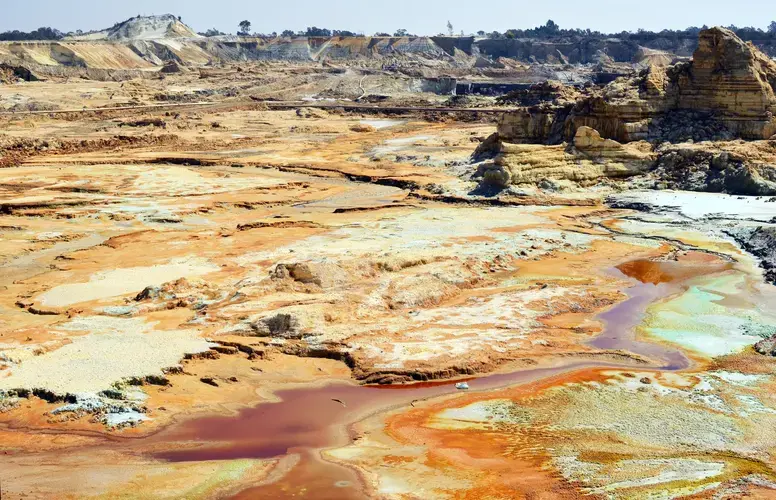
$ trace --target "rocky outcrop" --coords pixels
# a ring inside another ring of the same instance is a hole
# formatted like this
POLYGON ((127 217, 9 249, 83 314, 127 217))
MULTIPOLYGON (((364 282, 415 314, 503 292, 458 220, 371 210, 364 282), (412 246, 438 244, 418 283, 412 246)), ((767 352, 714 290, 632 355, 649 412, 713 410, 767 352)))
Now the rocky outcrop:
POLYGON ((650 145, 645 142, 624 145, 610 139, 603 139, 597 131, 588 127, 579 127, 571 145, 548 146, 532 144, 519 144, 500 142, 496 144, 497 150, 493 164, 484 166, 480 173, 485 184, 503 187, 516 184, 537 183, 546 180, 570 180, 583 185, 593 183, 602 178, 622 178, 645 173, 654 165, 655 156, 650 145))
POLYGON ((776 226, 758 226, 756 227, 740 227, 727 232, 747 251, 759 259, 764 272, 765 280, 776 285, 776 226))
POLYGON ((568 180, 585 183, 604 177, 626 177, 650 171, 657 187, 754 195, 776 195, 776 142, 767 140, 776 134, 776 64, 751 44, 743 42, 732 32, 722 27, 701 31, 698 47, 692 61, 668 67, 652 66, 633 78, 620 78, 599 92, 570 101, 571 93, 544 85, 512 97, 531 105, 505 113, 498 120, 497 133, 482 143, 474 155, 475 161, 493 157, 495 164, 481 167, 480 172, 486 182, 501 186, 517 183, 534 183, 543 179, 568 180), (744 146, 731 139, 748 139, 758 146, 744 146))
POLYGON ((572 140, 578 128, 585 126, 598 130, 603 137, 623 142, 646 140, 657 142, 667 140, 710 140, 736 138, 751 139, 767 139, 776 134, 776 63, 750 43, 743 42, 733 32, 723 28, 713 28, 700 32, 698 47, 691 61, 666 68, 652 66, 633 78, 622 78, 610 84, 600 94, 581 99, 573 105, 562 103, 551 106, 540 106, 510 113, 501 118, 498 131, 503 140, 511 142, 558 143, 572 140))
POLYGON ((776 356, 776 335, 762 340, 755 344, 754 348, 756 352, 763 355, 770 356, 776 356))
POLYGON ((305 262, 303 263, 278 264, 272 273, 272 278, 277 280, 290 279, 305 284, 313 284, 325 289, 341 286, 349 281, 349 273, 335 263, 321 262, 305 262))
POLYGON ((167 74, 184 73, 190 70, 176 61, 171 60, 166 62, 160 71, 162 73, 167 74))
POLYGON ((776 196, 776 141, 757 141, 749 143, 738 141, 717 143, 701 143, 665 144, 656 149, 657 159, 654 170, 651 174, 658 182, 658 187, 679 190, 734 193, 743 195, 764 196, 776 196))

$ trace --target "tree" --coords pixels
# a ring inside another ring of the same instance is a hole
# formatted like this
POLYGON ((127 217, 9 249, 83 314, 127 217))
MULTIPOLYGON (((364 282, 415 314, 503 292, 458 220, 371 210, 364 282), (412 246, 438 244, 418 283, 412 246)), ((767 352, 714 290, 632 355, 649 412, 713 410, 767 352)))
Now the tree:
POLYGON ((477 32, 477 35, 482 37, 486 35, 486 32, 482 30, 481 30, 477 32))
POLYGON ((290 30, 285 30, 281 33, 281 37, 287 38, 291 38, 296 36, 294 31, 290 30))
POLYGON ((16 30, 9 32, 0 33, 0 41, 38 40, 61 40, 64 36, 64 34, 58 30, 48 27, 42 27, 29 33, 16 30))
POLYGON ((774 22, 771 22, 768 28, 768 32, 772 34, 776 35, 776 21, 772 21, 774 22))
POLYGON ((398 29, 394 34, 395 37, 404 37, 408 36, 408 31, 405 29, 398 29))
POLYGON ((331 37, 332 35, 331 30, 323 28, 318 28, 314 26, 312 27, 308 27, 304 35, 308 37, 331 37))
POLYGON ((251 22, 246 20, 244 20, 239 23, 239 28, 238 35, 242 36, 246 36, 250 33, 251 29, 251 22))
POLYGON ((214 28, 210 28, 203 33, 198 33, 201 35, 208 37, 220 36, 226 34, 214 28))
POLYGON ((376 37, 390 37, 390 34, 388 33, 382 32, 378 32, 373 35, 376 37))
POLYGON ((451 22, 448 19, 447 25, 448 36, 453 36, 454 32, 454 28, 451 22))

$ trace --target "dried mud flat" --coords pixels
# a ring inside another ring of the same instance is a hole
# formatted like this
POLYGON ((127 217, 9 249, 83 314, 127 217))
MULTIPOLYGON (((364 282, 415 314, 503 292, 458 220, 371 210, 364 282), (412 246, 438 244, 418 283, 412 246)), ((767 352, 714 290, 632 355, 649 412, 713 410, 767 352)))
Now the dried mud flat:
MULTIPOLYGON (((5 150, 14 165, 0 170, 0 471, 4 498, 366 498, 695 498, 774 494, 774 363, 751 346, 776 334, 774 287, 764 284, 760 261, 739 247, 734 232, 768 223, 775 214, 765 199, 666 192, 615 192, 595 189, 549 194, 531 190, 506 199, 477 195, 471 152, 495 127, 487 121, 427 121, 418 115, 376 116, 322 110, 273 111, 245 104, 175 110, 2 117, 2 134, 17 146, 5 150), (464 380, 470 391, 455 389, 464 380)), ((37 87, 42 98, 84 106, 83 81, 37 87)), ((110 83, 89 82, 91 101, 128 90, 110 83)), ((164 85, 194 85, 183 76, 164 85)))

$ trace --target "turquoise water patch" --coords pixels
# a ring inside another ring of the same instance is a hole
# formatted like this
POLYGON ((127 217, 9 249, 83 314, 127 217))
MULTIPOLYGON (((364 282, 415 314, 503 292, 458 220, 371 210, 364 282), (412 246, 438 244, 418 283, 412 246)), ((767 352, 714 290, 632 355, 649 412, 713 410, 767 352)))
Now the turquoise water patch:
POLYGON ((729 296, 746 297, 746 276, 738 272, 699 278, 686 291, 667 301, 650 306, 641 331, 706 356, 713 357, 740 351, 767 336, 776 334, 776 320, 765 316, 753 303, 752 308, 730 307, 723 304, 724 299, 729 296))

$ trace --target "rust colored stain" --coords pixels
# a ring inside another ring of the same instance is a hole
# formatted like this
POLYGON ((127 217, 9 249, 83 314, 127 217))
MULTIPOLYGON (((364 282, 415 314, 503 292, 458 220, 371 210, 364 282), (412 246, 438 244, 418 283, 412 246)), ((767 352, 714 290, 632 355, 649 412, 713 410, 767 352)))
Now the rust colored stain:
POLYGON ((643 283, 659 284, 664 283, 672 283, 689 279, 694 277, 723 271, 731 268, 731 264, 726 262, 715 256, 708 254, 701 254, 697 252, 693 252, 677 257, 677 261, 656 261, 645 259, 635 260, 616 266, 622 273, 643 283))
POLYGON ((494 392, 468 394, 426 405, 422 408, 395 414, 386 419, 383 432, 403 446, 423 446, 427 451, 427 458, 424 464, 434 470, 443 470, 474 484, 464 490, 452 492, 454 498, 463 500, 489 498, 574 499, 583 497, 577 485, 564 479, 548 463, 550 456, 544 445, 544 430, 527 428, 523 433, 516 433, 515 429, 500 429, 496 426, 486 430, 430 428, 427 424, 440 412, 449 408, 458 408, 480 402, 496 399, 510 399, 518 403, 538 395, 550 388, 565 384, 593 381, 602 381, 607 378, 602 369, 593 368, 574 371, 494 392))

